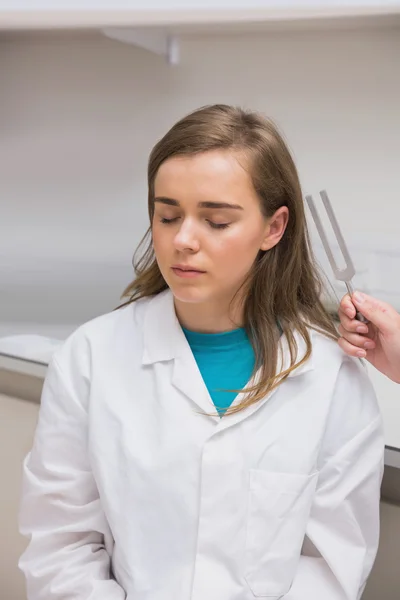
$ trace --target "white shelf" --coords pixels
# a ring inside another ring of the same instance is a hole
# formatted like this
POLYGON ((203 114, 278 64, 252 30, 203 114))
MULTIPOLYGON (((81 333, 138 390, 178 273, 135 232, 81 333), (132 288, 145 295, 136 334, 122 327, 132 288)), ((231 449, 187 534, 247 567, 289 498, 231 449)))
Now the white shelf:
POLYGON ((179 36, 202 35, 247 34, 294 30, 317 30, 389 26, 400 27, 400 0, 388 0, 381 2, 374 0, 315 0, 309 3, 298 0, 254 0, 250 3, 243 0, 191 0, 189 8, 187 0, 148 0, 145 8, 136 0, 121 0, 116 3, 111 0, 83 0, 78 1, 54 0, 3 0, 0 10, 0 33, 2 38, 29 32, 51 32, 54 36, 62 30, 91 30, 99 32, 117 41, 141 47, 164 57, 169 64, 176 65, 180 60, 179 36))
POLYGON ((330 19, 392 16, 400 14, 400 0, 332 0, 305 2, 298 0, 254 0, 248 3, 241 0, 192 0, 189 9, 187 0, 169 0, 167 9, 165 0, 148 0, 145 7, 136 0, 114 2, 110 0, 83 0, 72 2, 57 0, 35 0, 3 0, 0 10, 0 30, 30 30, 83 28, 98 29, 109 27, 201 27, 203 32, 207 32, 210 26, 217 25, 221 27, 259 25, 283 22, 316 20, 325 21, 330 19))
POLYGON ((54 0, 3 0, 0 10, 0 33, 1 37, 33 33, 58 35, 60 31, 83 30, 95 31, 117 41, 140 47, 164 57, 169 64, 176 65, 180 60, 180 36, 201 35, 247 34, 300 30, 304 31, 372 27, 400 27, 400 0, 388 0, 381 2, 374 0, 315 0, 309 3, 298 0, 254 0, 250 3, 239 0, 191 0, 189 8, 187 0, 148 0, 145 8, 136 0, 121 0, 117 3, 107 0, 82 0, 78 1, 54 0))

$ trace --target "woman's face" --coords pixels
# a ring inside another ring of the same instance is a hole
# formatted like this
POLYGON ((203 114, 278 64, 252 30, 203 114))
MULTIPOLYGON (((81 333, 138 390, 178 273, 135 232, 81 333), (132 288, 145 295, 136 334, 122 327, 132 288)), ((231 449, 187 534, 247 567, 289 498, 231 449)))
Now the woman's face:
POLYGON ((261 214, 260 201, 253 187, 250 176, 237 159, 237 154, 232 151, 217 150, 186 157, 173 157, 162 164, 155 179, 154 216, 152 226, 153 243, 156 257, 161 272, 176 300, 183 303, 229 303, 242 284, 251 269, 260 250, 266 251, 278 243, 284 233, 288 216, 288 208, 282 207, 268 220, 261 214))

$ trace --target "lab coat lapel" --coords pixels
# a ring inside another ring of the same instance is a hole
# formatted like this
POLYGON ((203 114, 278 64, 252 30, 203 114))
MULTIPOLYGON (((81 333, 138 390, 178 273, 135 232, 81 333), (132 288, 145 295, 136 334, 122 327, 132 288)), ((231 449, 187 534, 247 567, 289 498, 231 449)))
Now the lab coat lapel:
POLYGON ((215 420, 218 424, 221 418, 217 415, 215 406, 209 394, 206 386, 193 356, 189 346, 184 356, 180 356, 175 359, 172 383, 178 390, 182 392, 197 405, 201 413, 209 415, 209 418, 215 420))
MULTIPOLYGON (((189 345, 176 316, 172 293, 168 290, 154 297, 149 304, 144 321, 144 348, 142 364, 153 364, 157 362, 174 360, 173 370, 172 385, 196 404, 200 412, 208 414, 216 413, 216 410, 199 370, 189 345)), ((216 414, 209 417, 215 421, 220 422, 220 417, 216 414)))

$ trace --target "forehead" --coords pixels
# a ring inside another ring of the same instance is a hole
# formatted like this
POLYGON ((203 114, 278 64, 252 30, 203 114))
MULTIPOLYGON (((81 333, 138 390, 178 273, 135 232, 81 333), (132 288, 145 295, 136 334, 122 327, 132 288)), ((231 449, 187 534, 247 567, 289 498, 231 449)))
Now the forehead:
POLYGON ((190 156, 174 157, 167 160, 161 165, 155 179, 155 195, 164 195, 179 200, 184 196, 195 194, 199 201, 207 196, 223 196, 236 197, 245 195, 256 196, 249 173, 245 168, 246 164, 244 157, 232 151, 210 151, 190 156))

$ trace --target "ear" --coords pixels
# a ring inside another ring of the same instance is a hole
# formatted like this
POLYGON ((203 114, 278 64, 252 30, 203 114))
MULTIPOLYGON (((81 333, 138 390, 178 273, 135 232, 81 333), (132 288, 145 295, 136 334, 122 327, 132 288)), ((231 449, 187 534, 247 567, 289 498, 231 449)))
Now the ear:
POLYGON ((268 219, 266 229, 265 236, 262 244, 260 249, 264 251, 269 250, 278 244, 282 237, 286 229, 289 217, 289 211, 288 207, 284 206, 276 211, 273 216, 268 219))

